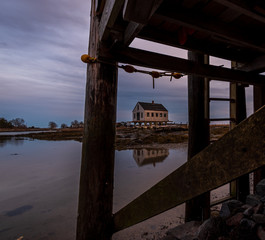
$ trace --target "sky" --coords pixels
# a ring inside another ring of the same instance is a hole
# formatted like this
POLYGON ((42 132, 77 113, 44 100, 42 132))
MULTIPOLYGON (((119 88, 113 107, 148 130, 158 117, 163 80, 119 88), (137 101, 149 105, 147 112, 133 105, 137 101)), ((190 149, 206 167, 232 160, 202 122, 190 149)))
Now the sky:
MULTIPOLYGON (((74 120, 83 121, 86 77, 86 65, 79 60, 82 54, 87 53, 89 33, 90 0, 33 0, 5 0, 0 2, 0 117, 10 120, 18 117, 23 118, 28 126, 47 127, 50 121, 55 121, 59 127, 63 122, 68 125, 74 120)), ((117 121, 130 121, 132 117, 132 110, 138 101, 162 103, 169 110, 169 121, 186 123, 188 119, 187 88, 187 75, 180 79, 171 81, 168 77, 156 79, 154 90, 152 86, 152 80, 150 76, 138 73, 128 74, 119 68, 118 81, 117 114, 117 121)), ((187 51, 137 39, 130 45, 133 47, 161 53, 182 58, 187 58, 187 51)), ((228 96, 229 87, 228 83, 212 81, 210 95, 214 97, 224 97, 228 96)), ((211 103, 210 113, 212 117, 228 117, 229 107, 227 103, 211 103)), ((248 114, 252 113, 252 87, 247 89, 247 106, 248 114)), ((211 64, 229 67, 230 63, 221 59, 211 58, 211 64)))

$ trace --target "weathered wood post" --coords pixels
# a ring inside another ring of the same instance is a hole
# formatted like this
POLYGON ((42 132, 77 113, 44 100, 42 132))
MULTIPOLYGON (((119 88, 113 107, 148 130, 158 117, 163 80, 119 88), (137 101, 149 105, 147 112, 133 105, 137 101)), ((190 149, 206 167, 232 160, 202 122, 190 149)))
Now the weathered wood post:
MULTIPOLYGON (((246 110, 246 102, 245 91, 245 87, 246 86, 237 84, 236 87, 236 109, 237 107, 236 114, 236 124, 238 124, 242 121, 247 117, 246 110)), ((249 174, 247 174, 237 179, 236 183, 237 199, 243 202, 245 202, 247 195, 251 194, 250 193, 249 180, 249 174)))
MULTIPOLYGON (((256 111, 265 104, 265 87, 263 86, 254 86, 253 88, 254 106, 254 111, 256 111)), ((265 178, 265 167, 262 167, 262 168, 254 172, 254 187, 256 186, 258 182, 264 178, 265 178)))
MULTIPOLYGON (((246 104, 245 87, 247 87, 243 84, 234 83, 230 83, 230 97, 231 99, 235 99, 235 102, 230 103, 230 112, 236 120, 230 124, 232 129, 247 117, 246 108, 246 104)), ((250 191, 249 182, 249 174, 245 174, 247 175, 242 176, 236 180, 235 185, 235 189, 234 189, 237 199, 243 202, 245 202, 247 195, 249 195, 250 191)), ((238 63, 236 62, 231 62, 231 67, 236 69, 238 67, 238 63)))
MULTIPOLYGON (((115 137, 117 86, 117 69, 114 62, 110 64, 96 62, 87 65, 87 79, 84 124, 84 132, 82 152, 81 174, 80 178, 79 197, 77 228, 76 240, 110 240, 112 233, 112 213, 114 158, 115 151, 114 147, 115 137)), ((90 34, 88 54, 93 57, 97 57, 100 50, 100 46, 98 29, 99 25, 99 17, 95 14, 96 0, 91 0, 91 15, 90 34)))
MULTIPOLYGON (((188 95, 189 117, 189 140, 188 145, 188 160, 198 153, 208 145, 209 145, 209 119, 205 118, 207 109, 205 109, 205 86, 206 80, 202 77, 190 75, 188 77, 188 95)), ((201 220, 206 219, 210 217, 210 193, 206 193, 187 202, 186 203, 186 221, 197 220, 201 220)), ((200 63, 204 63, 205 59, 203 54, 201 54, 189 51, 188 54, 188 60, 195 61, 200 63)), ((200 171, 200 169, 197 170, 200 171)), ((197 180, 200 181, 200 179, 197 180)))

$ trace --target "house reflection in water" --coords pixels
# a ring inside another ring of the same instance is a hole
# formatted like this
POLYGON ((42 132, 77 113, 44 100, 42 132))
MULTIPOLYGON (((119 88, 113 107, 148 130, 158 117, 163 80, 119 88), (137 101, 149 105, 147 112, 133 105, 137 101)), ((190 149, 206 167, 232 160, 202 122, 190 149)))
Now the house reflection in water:
POLYGON ((150 164, 153 164, 154 167, 157 162, 163 162, 167 157, 169 154, 169 150, 167 149, 162 149, 149 148, 145 149, 134 149, 133 152, 133 157, 139 167, 142 166, 150 164))

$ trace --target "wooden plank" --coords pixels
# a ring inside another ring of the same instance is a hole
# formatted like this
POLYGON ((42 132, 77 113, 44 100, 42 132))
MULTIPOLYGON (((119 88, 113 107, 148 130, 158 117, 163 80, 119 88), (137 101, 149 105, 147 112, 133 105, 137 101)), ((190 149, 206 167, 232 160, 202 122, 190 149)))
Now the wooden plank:
POLYGON ((207 33, 211 35, 215 35, 221 38, 228 40, 229 44, 234 44, 245 47, 262 52, 265 52, 265 47, 258 45, 259 38, 253 34, 246 34, 246 28, 243 32, 238 28, 234 27, 230 24, 228 24, 214 18, 206 17, 205 15, 194 13, 196 12, 191 12, 181 8, 177 9, 172 9, 167 8, 163 9, 159 9, 158 13, 155 14, 155 17, 161 20, 182 25, 195 30, 207 33))
MULTIPOLYGON (((230 84, 230 98, 234 98, 236 103, 230 102, 230 110, 232 114, 233 114, 235 118, 235 122, 231 123, 231 128, 243 121, 246 117, 246 101, 245 90, 245 86, 240 84, 230 84)), ((231 192, 231 195, 235 195, 238 200, 244 202, 246 201, 246 197, 250 194, 249 177, 249 174, 247 174, 240 177, 235 181, 231 184, 230 188, 231 192)), ((240 64, 236 62, 231 62, 231 68, 236 69, 240 66, 240 64)))
POLYGON ((146 24, 155 11, 160 5, 163 1, 164 0, 143 0, 145 1, 139 0, 126 0, 124 5, 123 12, 123 16, 124 20, 142 24, 146 24))
POLYGON ((233 9, 240 13, 245 15, 260 22, 265 23, 265 17, 254 11, 249 7, 251 6, 246 4, 242 1, 234 0, 214 0, 217 2, 223 5, 228 7, 229 8, 233 9))
MULTIPOLYGON (((246 101, 245 90, 245 86, 239 85, 237 83, 237 94, 236 101, 237 109, 236 124, 238 124, 243 121, 246 117, 246 101)), ((240 177, 236 180, 237 186, 237 199, 240 201, 244 202, 246 201, 246 197, 250 194, 249 177, 249 174, 247 174, 240 177)))
MULTIPOLYGON (((256 111, 260 108, 265 105, 265 86, 263 87, 258 87, 254 86, 253 90, 254 104, 254 111, 256 111)), ((261 181, 264 177, 265 179, 265 167, 262 167, 254 172, 254 189, 255 191, 255 187, 259 181, 261 181)))
POLYGON ((123 43, 125 46, 129 46, 130 44, 146 24, 163 1, 164 0, 148 0, 144 1, 140 0, 134 1, 136 0, 126 0, 124 8, 127 12, 127 16, 125 13, 124 19, 130 20, 130 21, 124 33, 124 38, 123 43))
POLYGON ((133 23, 135 22, 130 22, 125 30, 123 39, 123 43, 125 46, 129 46, 130 44, 142 29, 144 26, 143 24, 133 23))
POLYGON ((149 26, 145 26, 136 37, 147 40, 180 48, 213 56, 226 59, 240 62, 244 62, 251 57, 247 54, 242 53, 242 52, 232 48, 228 48, 226 46, 219 44, 215 44, 207 40, 193 39, 193 37, 189 36, 185 44, 180 44, 177 35, 163 30, 161 29, 157 30, 157 29, 149 26))
POLYGON ((227 183, 264 165, 265 165, 265 155, 264 151, 265 147, 265 106, 247 119, 242 122, 231 131, 196 155, 189 161, 183 165, 119 211, 114 214, 114 219, 115 231, 121 230, 172 208, 203 193, 210 191, 227 183))
POLYGON ((103 60, 105 56, 106 57, 111 57, 118 62, 126 63, 145 67, 158 69, 175 72, 180 72, 186 74, 192 74, 217 80, 224 81, 238 82, 243 83, 257 85, 265 85, 265 76, 260 75, 252 73, 247 73, 239 70, 235 70, 216 66, 211 65, 207 65, 198 63, 184 59, 151 52, 143 50, 132 48, 126 48, 113 51, 111 54, 106 52, 107 51, 102 51, 101 56, 103 60))
MULTIPOLYGON (((117 69, 113 61, 113 65, 101 63, 88 64, 87 75, 84 125, 84 133, 82 149, 82 157, 79 191, 78 217, 77 222, 77 229, 76 240, 94 239, 103 240, 110 240, 112 232, 112 219, 114 164, 114 159, 115 147, 114 149, 116 123, 117 74, 117 69)), ((96 15, 95 6, 95 0, 92 0, 92 8, 89 46, 88 55, 97 57, 99 45, 99 35, 98 33, 99 19, 96 15)))
POLYGON ((229 98, 209 98, 209 101, 224 101, 235 102, 235 99, 229 98))
MULTIPOLYGON (((206 113, 205 104, 205 98, 207 97, 205 93, 205 78, 192 75, 188 75, 188 89, 189 129, 188 154, 188 161, 207 146, 208 146, 210 142, 209 135, 209 123, 208 118, 209 117, 205 118, 205 111, 206 113)), ((201 221, 210 218, 210 193, 208 192, 186 202, 185 217, 185 222, 196 220, 201 221)), ((188 51, 188 59, 192 61, 204 63, 204 54, 200 54, 188 51)), ((207 106, 209 103, 208 98, 207 100, 207 106)))
POLYGON ((235 122, 235 118, 230 118, 232 117, 228 118, 211 118, 208 120, 213 121, 228 121, 235 122))
POLYGON ((110 32, 110 28, 113 27, 114 24, 122 7, 124 3, 124 0, 107 0, 102 14, 99 26, 99 40, 102 41, 106 40, 108 37, 110 32))
POLYGON ((238 68, 239 69, 243 71, 250 72, 263 72, 265 69, 265 55, 263 55, 261 56, 256 58, 243 64, 243 65, 238 68))

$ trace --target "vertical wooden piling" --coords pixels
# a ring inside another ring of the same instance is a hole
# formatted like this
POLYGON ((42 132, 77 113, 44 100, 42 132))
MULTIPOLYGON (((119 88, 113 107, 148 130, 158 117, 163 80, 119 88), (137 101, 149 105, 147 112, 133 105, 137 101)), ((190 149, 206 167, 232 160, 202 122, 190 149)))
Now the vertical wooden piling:
MULTIPOLYGON (((236 100, 230 103, 230 117, 234 118, 234 120, 230 125, 232 129, 247 117, 246 108, 246 102, 245 89, 246 85, 235 83, 230 83, 230 98, 236 100)), ((236 180, 234 184, 235 184, 234 190, 233 190, 238 200, 245 202, 247 195, 249 195, 250 188, 249 185, 249 174, 245 174, 247 175, 242 176, 236 180)), ((236 69, 238 67, 238 63, 236 62, 231 62, 231 67, 236 69)))
MULTIPOLYGON (((113 192, 114 158, 115 151, 114 146, 115 137, 117 86, 117 69, 114 62, 110 64, 96 62, 87 65, 87 77, 84 124, 84 131, 82 153, 81 173, 80 177, 79 198, 77 228, 76 240, 110 240, 112 233, 112 206, 113 192)), ((95 12, 95 5, 97 1, 92 0, 91 7, 91 19, 89 47, 88 54, 94 57, 98 57, 97 55, 100 50, 98 33, 99 19, 95 12)))
MULTIPOLYGON (((265 87, 263 86, 254 86, 253 89, 253 93, 254 107, 254 111, 256 111, 265 104, 265 87)), ((254 172, 254 187, 256 186, 258 182, 264 178, 265 178, 265 167, 263 167, 258 170, 254 172)))
MULTIPOLYGON (((246 103, 245 90, 245 86, 243 85, 238 85, 237 83, 237 100, 236 98, 237 111, 236 124, 238 124, 246 118, 246 103)), ((247 194, 248 196, 250 192, 249 179, 249 174, 246 174, 237 179, 236 184, 237 195, 237 199, 240 201, 245 202, 246 200, 247 194)))
MULTIPOLYGON (((188 160, 198 153, 203 149, 209 144, 209 120, 205 116, 205 78, 196 76, 190 75, 188 77, 188 94, 189 116, 189 131, 188 160)), ((206 193, 187 202, 186 203, 186 221, 197 220, 202 220, 206 219, 210 217, 210 193, 206 193)), ((188 60, 204 63, 204 56, 205 55, 189 51, 188 54, 188 60)), ((200 169, 197 170, 200 171, 200 169)), ((200 179, 197 180, 200 181, 200 179)))

